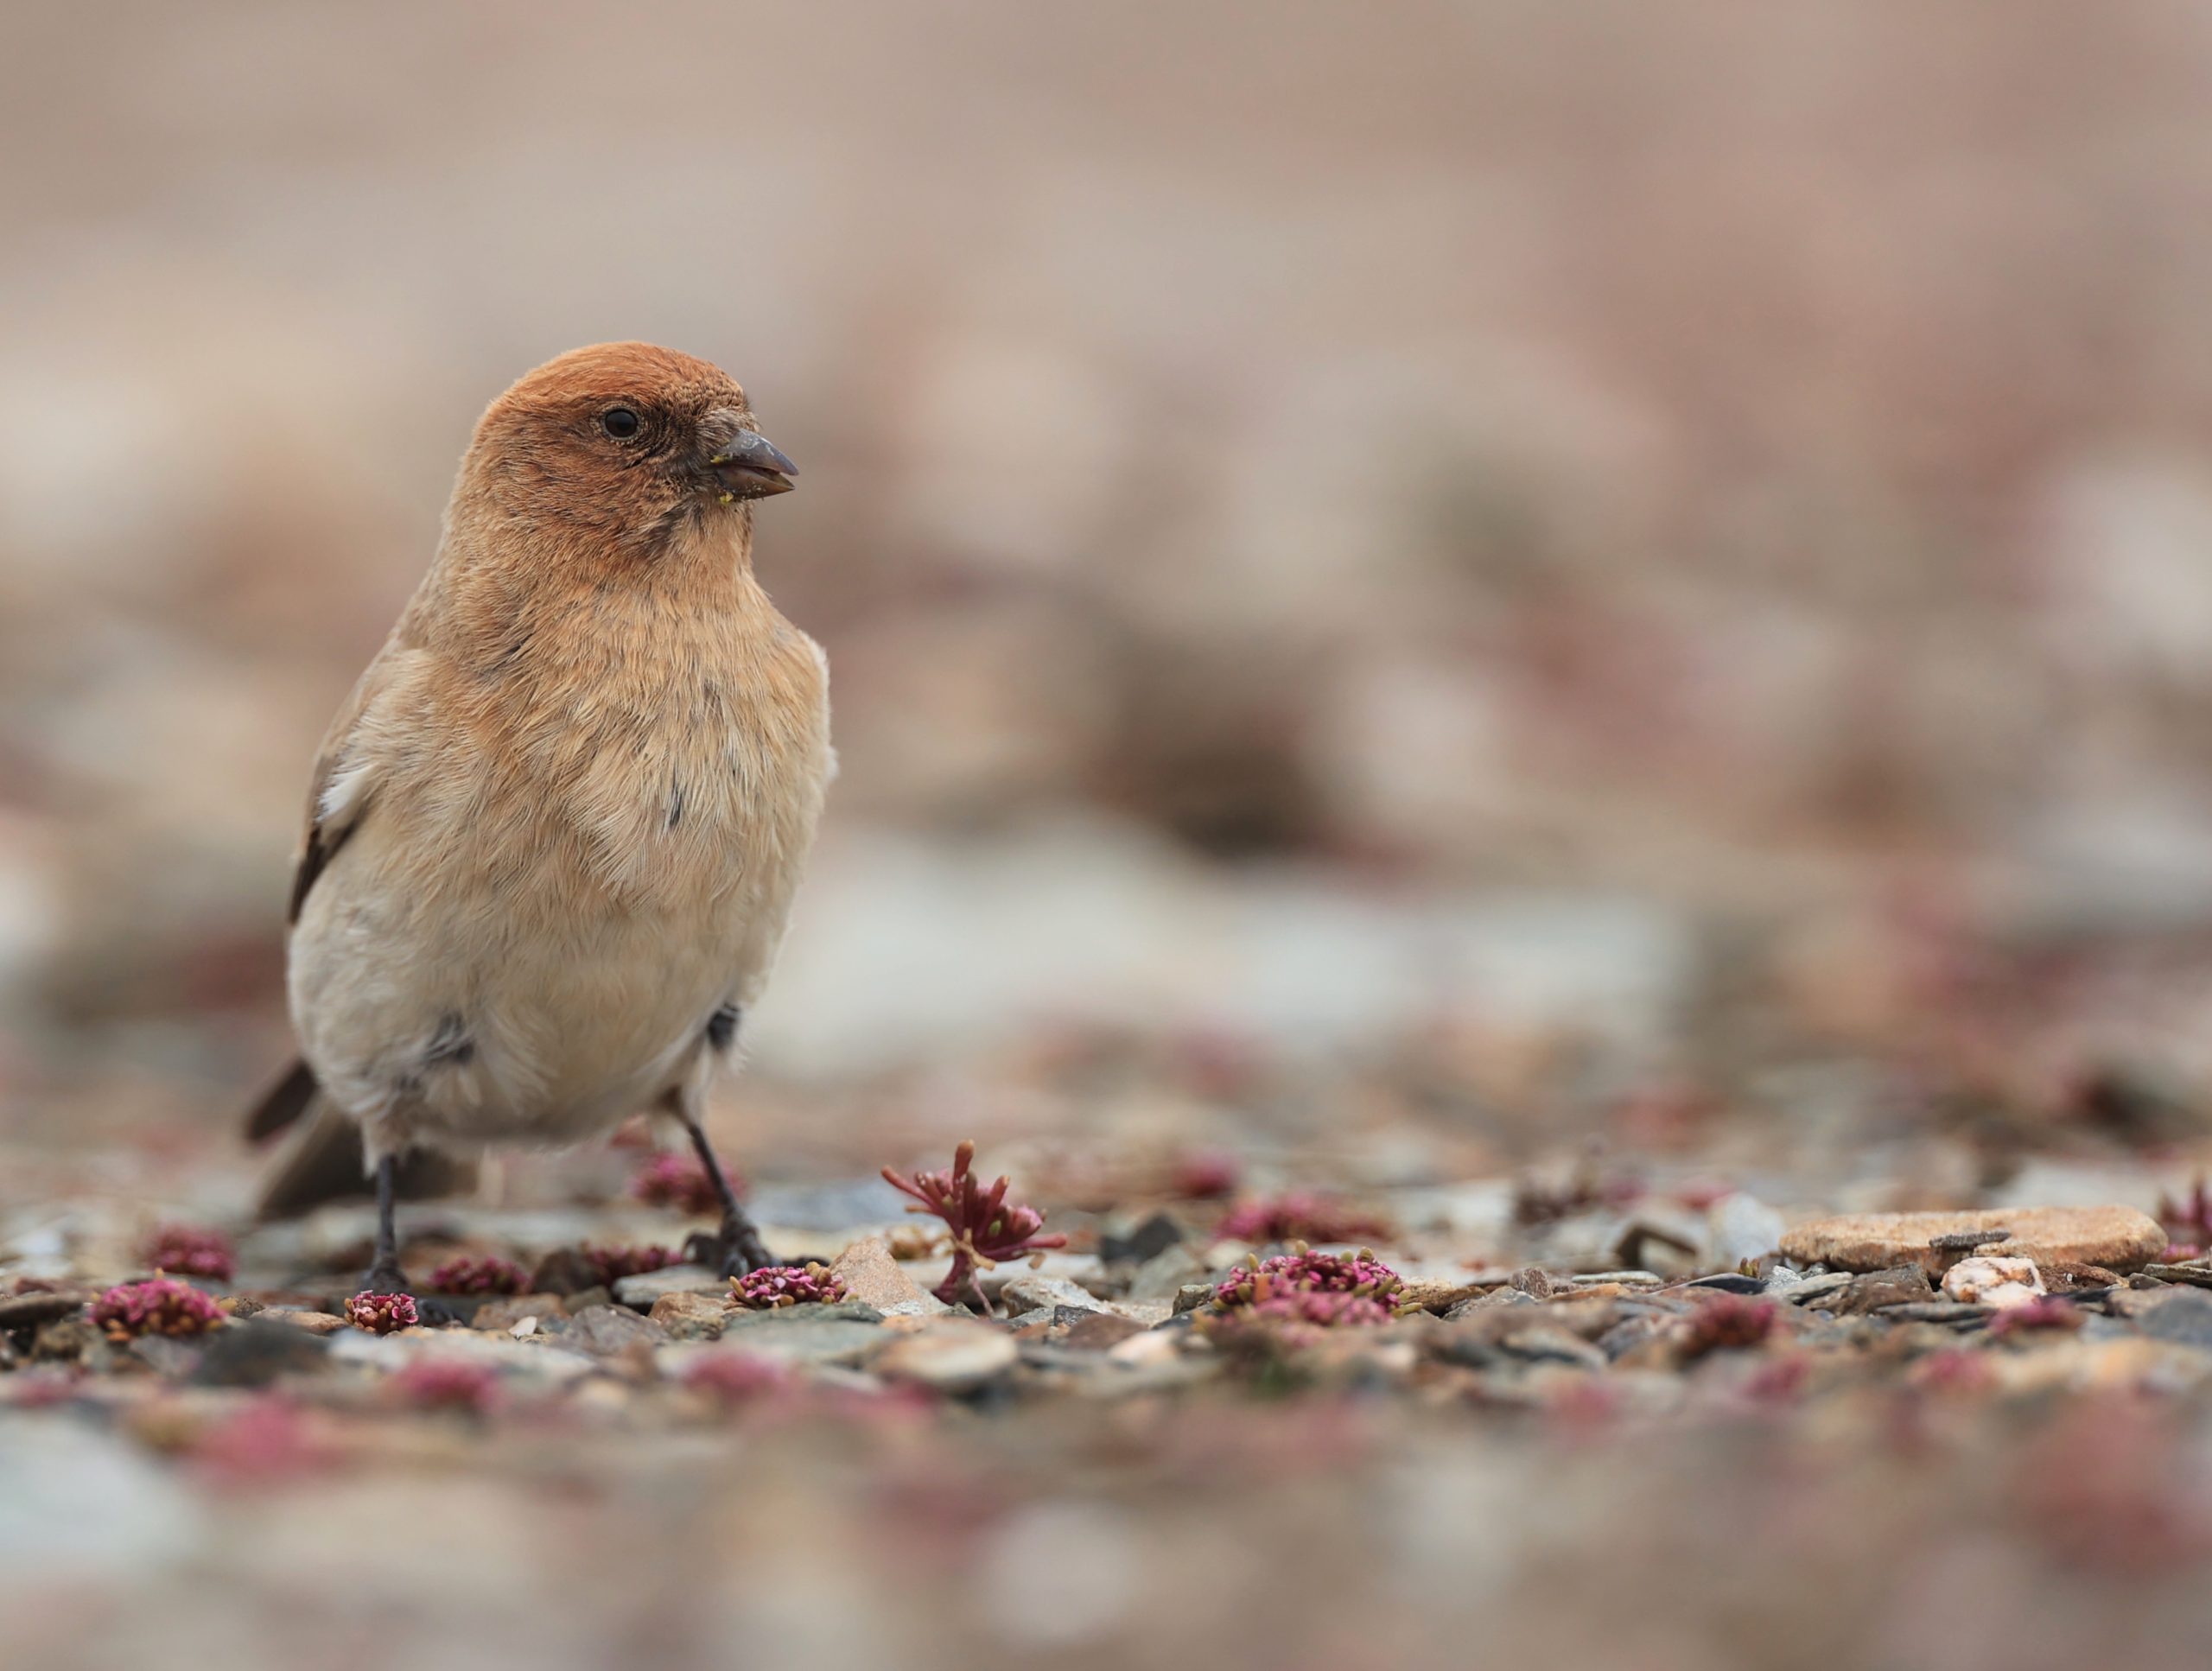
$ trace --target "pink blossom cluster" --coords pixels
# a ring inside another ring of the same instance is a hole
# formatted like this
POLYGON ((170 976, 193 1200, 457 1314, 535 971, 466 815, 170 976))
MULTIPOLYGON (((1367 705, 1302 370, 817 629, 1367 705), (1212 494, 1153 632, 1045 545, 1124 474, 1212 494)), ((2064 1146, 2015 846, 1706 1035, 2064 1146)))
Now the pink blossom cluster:
POLYGON ((224 1322, 224 1313, 215 1300, 188 1284, 159 1277, 112 1287, 101 1295, 90 1308, 90 1319, 112 1339, 120 1341, 144 1335, 188 1336, 210 1331, 224 1322))
POLYGON ((806 1303, 833 1303, 845 1298, 844 1284, 818 1261, 804 1266, 767 1266, 732 1280, 734 1304, 749 1310, 775 1309, 806 1303))

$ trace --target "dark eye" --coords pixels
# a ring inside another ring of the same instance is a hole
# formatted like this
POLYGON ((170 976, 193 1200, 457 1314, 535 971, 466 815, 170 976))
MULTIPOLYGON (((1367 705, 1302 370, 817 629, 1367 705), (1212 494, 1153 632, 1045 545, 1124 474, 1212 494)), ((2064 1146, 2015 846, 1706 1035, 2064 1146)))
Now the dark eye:
POLYGON ((617 405, 608 409, 601 416, 601 423, 606 434, 617 440, 626 440, 637 435, 642 424, 638 412, 627 406, 617 405))

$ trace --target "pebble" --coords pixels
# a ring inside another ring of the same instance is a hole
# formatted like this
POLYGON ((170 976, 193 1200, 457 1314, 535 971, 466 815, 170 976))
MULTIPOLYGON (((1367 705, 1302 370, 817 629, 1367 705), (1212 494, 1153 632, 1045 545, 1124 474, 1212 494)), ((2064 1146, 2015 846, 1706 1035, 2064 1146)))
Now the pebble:
POLYGON ((801 1306, 762 1312, 733 1311, 726 1319, 721 1346, 753 1355, 812 1364, 858 1365, 893 1337, 883 1328, 880 1315, 871 1307, 849 1302, 833 1306, 801 1306))
POLYGON ((1703 1262, 1711 1267, 1727 1268, 1762 1258, 1778 1248, 1787 1227, 1780 1213, 1747 1192, 1737 1191, 1715 1203, 1707 1211, 1703 1262))
POLYGON ((870 1368, 884 1379, 922 1384, 945 1392, 970 1392, 1011 1372, 1020 1357, 1020 1349, 1008 1332, 988 1324, 946 1318, 921 1331, 897 1339, 877 1356, 870 1368))
POLYGON ((2039 1207, 1934 1212, 1858 1214, 1819 1219, 1797 1226, 1783 1238, 1783 1253, 1796 1263, 1820 1262, 1854 1272, 1877 1271, 1913 1261, 1933 1274, 1951 1263, 1956 1254, 1929 1247, 1931 1239, 1977 1230, 2010 1232, 2001 1248, 2005 1256, 2026 1258, 2039 1265, 2068 1262, 2100 1266, 2121 1272, 2136 1269, 2156 1259, 2168 1243, 2164 1230, 2147 1215, 2131 1207, 2107 1205, 2094 1207, 2039 1207))
POLYGON ((639 1344, 650 1348, 667 1342, 669 1332, 653 1321, 624 1307, 603 1305, 583 1308, 571 1318, 569 1327, 562 1337, 563 1346, 601 1357, 617 1356, 639 1344))
POLYGON ((2212 1295, 2195 1287, 2177 1289, 2160 1302, 2140 1312, 2135 1318, 2137 1328, 2153 1339, 2212 1352, 2212 1295))
POLYGON ((1822 1308, 1822 1304, 1848 1287, 1854 1279, 1850 1273, 1826 1273, 1802 1278, 1786 1287, 1777 1287, 1777 1292, 1790 1304, 1811 1309, 1822 1308))
POLYGON ((703 1265, 681 1264, 618 1279, 613 1286, 612 1297, 618 1304, 649 1312, 662 1296, 672 1293, 710 1294, 726 1297, 730 1291, 728 1280, 703 1265))
POLYGON ((344 1318, 327 1312, 286 1307, 268 1307, 256 1313, 254 1322, 280 1325, 317 1337, 329 1337, 350 1326, 344 1318))
POLYGON ((1104 1264, 1096 1255, 1048 1250, 1033 1268, 1027 1260, 1016 1260, 981 1273, 981 1284, 987 1297, 994 1300, 1008 1283, 1030 1275, 1064 1280, 1084 1288, 1089 1293, 1103 1296, 1110 1291, 1104 1264))
POLYGON ((541 1325, 547 1319, 566 1319, 569 1314, 566 1302, 557 1294, 543 1293, 493 1299, 480 1306, 471 1318, 472 1328, 489 1332, 509 1332, 524 1319, 537 1319, 541 1325))
POLYGON ((1126 1232, 1104 1234, 1100 1240, 1100 1256, 1105 1263, 1145 1263, 1184 1242, 1185 1230, 1173 1217, 1163 1211, 1154 1211, 1126 1232))
POLYGON ((1943 1274, 1942 1291, 1950 1299, 2003 1310, 2031 1303, 2046 1291, 2042 1274, 2032 1261, 2014 1256, 1982 1255, 1963 1259, 1943 1274))
POLYGON ((1860 1315, 1892 1306, 1932 1300, 1936 1293, 1925 1270, 1913 1263, 1874 1271, 1849 1279, 1828 1308, 1844 1315, 1860 1315))
POLYGON ((1046 1306, 1072 1308, 1087 1312, 1103 1310, 1100 1301, 1084 1287, 1064 1278, 1027 1273, 1007 1282, 1000 1292, 1001 1301, 1010 1312, 1023 1312, 1046 1306))
POLYGON ((0 1332, 31 1327, 73 1315, 95 1297, 88 1291, 73 1290, 53 1293, 32 1293, 0 1298, 0 1332))
POLYGON ((1133 1275, 1125 1297, 1133 1300, 1160 1300, 1173 1302, 1184 1287, 1198 1281, 1207 1274, 1207 1267, 1187 1245, 1179 1242, 1145 1261, 1133 1275))
POLYGON ((887 1242, 881 1236, 868 1236, 851 1243, 838 1254, 830 1270, 842 1284, 849 1299, 872 1306, 886 1316, 931 1316, 945 1314, 951 1308, 920 1287, 890 1255, 887 1242))
POLYGON ((285 1376, 318 1373, 327 1366, 329 1352, 327 1333, 319 1334, 269 1319, 265 1312, 230 1328, 216 1331, 209 1338, 193 1377, 202 1385, 263 1388, 285 1376))
POLYGON ((649 1314, 650 1320, 665 1330, 671 1339, 716 1339, 721 1337, 731 1308, 726 1299, 719 1296, 681 1291, 662 1295, 653 1305, 649 1314))

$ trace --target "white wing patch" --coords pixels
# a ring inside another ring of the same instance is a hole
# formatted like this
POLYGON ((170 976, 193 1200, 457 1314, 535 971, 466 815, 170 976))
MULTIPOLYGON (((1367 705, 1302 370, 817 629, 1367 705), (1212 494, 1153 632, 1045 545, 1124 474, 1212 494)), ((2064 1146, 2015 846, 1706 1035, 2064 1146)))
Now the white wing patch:
POLYGON ((317 822, 327 826, 341 826, 350 822, 365 799, 374 762, 365 760, 335 771, 324 788, 317 810, 317 822))

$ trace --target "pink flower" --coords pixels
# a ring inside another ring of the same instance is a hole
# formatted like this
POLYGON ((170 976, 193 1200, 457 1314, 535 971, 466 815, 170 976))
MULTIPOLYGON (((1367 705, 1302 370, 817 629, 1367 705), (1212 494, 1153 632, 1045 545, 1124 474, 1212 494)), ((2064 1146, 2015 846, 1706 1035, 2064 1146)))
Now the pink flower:
MULTIPOLYGON (((702 1164, 693 1155, 675 1152, 664 1152, 655 1154, 633 1177, 630 1190, 634 1198, 650 1205, 671 1207, 683 1213, 695 1216, 719 1212, 721 1198, 702 1164)), ((741 1178, 724 1168, 724 1176, 734 1193, 743 1195, 745 1186, 741 1178)))
POLYGON ((90 1320, 118 1342, 144 1335, 190 1336, 213 1330, 225 1320, 218 1302, 188 1284, 159 1277, 110 1288, 90 1307, 90 1320))
POLYGON ((751 1402, 789 1390, 792 1384, 791 1372, 774 1363, 734 1352, 720 1352, 697 1358, 687 1367, 682 1378, 684 1387, 708 1395, 729 1407, 751 1402))
POLYGON ((431 1272, 428 1286, 432 1291, 443 1293, 512 1295, 525 1292, 530 1275, 516 1263, 494 1255, 463 1256, 447 1261, 431 1272))
POLYGON ((1694 1359, 1716 1350, 1751 1349, 1763 1344, 1773 1331, 1779 1316, 1774 1301, 1722 1293, 1700 1304, 1689 1319, 1682 1337, 1686 1356, 1694 1359))
POLYGON ((732 1280, 734 1303, 749 1309, 776 1309, 804 1303, 833 1303, 844 1299, 846 1291, 842 1281, 817 1261, 802 1268, 794 1266, 766 1267, 732 1280))
POLYGON ((2083 1325, 2083 1315, 2077 1307, 2055 1297, 2046 1296, 1999 1312, 1987 1325, 1989 1335, 2001 1338, 2017 1333, 2029 1331, 2075 1330, 2083 1325))
POLYGON ((389 1383, 392 1394, 405 1403, 422 1409, 448 1409, 478 1414, 487 1413, 498 1405, 500 1388, 498 1376, 488 1366, 464 1360, 444 1358, 419 1358, 407 1364, 389 1383))
POLYGON ((582 1249, 582 1255, 601 1285, 610 1287, 621 1278, 661 1269, 680 1262, 677 1254, 664 1246, 645 1246, 601 1248, 586 1244, 582 1249))
POLYGON ((356 1327, 374 1334, 384 1335, 417 1325, 419 1319, 415 1300, 408 1294, 380 1294, 365 1291, 353 1296, 347 1303, 346 1312, 346 1319, 356 1327))
POLYGON ((1347 1242, 1382 1239, 1389 1235, 1389 1227, 1376 1217, 1357 1212, 1335 1198, 1306 1191, 1293 1191, 1283 1195, 1246 1201, 1230 1211, 1217 1227, 1217 1236, 1260 1246, 1281 1242, 1347 1242))
POLYGON ((300 1411, 282 1396, 272 1395, 255 1398, 225 1414, 199 1433, 187 1450, 191 1463, 213 1483, 233 1487, 269 1484, 315 1471, 328 1460, 326 1451, 314 1439, 300 1411))
MULTIPOLYGON (((1270 1300, 1299 1294, 1343 1295, 1367 1299, 1380 1306, 1403 1286, 1395 1272, 1366 1252, 1348 1255, 1310 1251, 1270 1258, 1255 1269, 1236 1271, 1216 1288, 1215 1300, 1219 1306, 1262 1307, 1270 1300)), ((1365 1320, 1363 1314, 1354 1314, 1357 1320, 1365 1320)))
POLYGON ((231 1241, 219 1231, 182 1225, 167 1225, 158 1229, 149 1242, 144 1255, 149 1268, 159 1273, 205 1278, 226 1283, 235 1274, 236 1255, 231 1241))
POLYGON ((1176 1164, 1173 1181, 1173 1191, 1180 1198, 1194 1200, 1211 1200, 1224 1198, 1235 1191, 1241 1174, 1236 1157, 1222 1150, 1198 1150, 1184 1154, 1176 1164))
POLYGON ((954 1260, 946 1278, 934 1292, 946 1305, 957 1304, 971 1294, 979 1307, 988 1312, 977 1271, 1033 1251, 1065 1247, 1065 1236, 1040 1234, 1045 1215, 1027 1205, 1006 1204, 1008 1179, 1001 1175, 988 1190, 982 1188, 971 1170, 975 1145, 963 1140, 957 1147, 952 1168, 944 1171, 918 1171, 905 1178, 886 1166, 881 1174, 887 1181, 919 1203, 907 1211, 936 1215, 948 1225, 954 1260))

